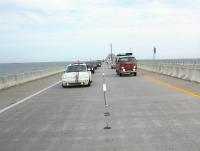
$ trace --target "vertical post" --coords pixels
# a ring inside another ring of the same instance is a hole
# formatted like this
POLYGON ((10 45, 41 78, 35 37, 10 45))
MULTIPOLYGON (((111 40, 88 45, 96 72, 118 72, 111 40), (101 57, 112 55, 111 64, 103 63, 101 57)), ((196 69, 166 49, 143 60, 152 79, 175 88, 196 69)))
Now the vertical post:
POLYGON ((111 61, 113 64, 113 60, 112 51, 112 43, 110 44, 111 54, 111 61))
POLYGON ((156 52, 156 47, 153 47, 153 60, 157 59, 156 58, 156 56, 157 50, 156 52))
POLYGON ((105 76, 104 78, 105 74, 104 72, 102 73, 103 79, 103 87, 104 99, 105 107, 107 107, 108 106, 106 98, 106 94, 107 88, 105 82, 105 76))
POLYGON ((103 89, 104 97, 105 109, 105 113, 104 113, 106 125, 104 128, 106 130, 112 129, 111 128, 109 125, 109 120, 110 112, 108 110, 109 105, 108 104, 106 98, 106 91, 107 91, 105 78, 104 67, 103 68, 103 74, 102 72, 103 80, 103 89))
POLYGON ((106 98, 106 90, 107 92, 106 84, 104 82, 103 87, 104 99, 105 107, 109 107, 108 106, 106 98))

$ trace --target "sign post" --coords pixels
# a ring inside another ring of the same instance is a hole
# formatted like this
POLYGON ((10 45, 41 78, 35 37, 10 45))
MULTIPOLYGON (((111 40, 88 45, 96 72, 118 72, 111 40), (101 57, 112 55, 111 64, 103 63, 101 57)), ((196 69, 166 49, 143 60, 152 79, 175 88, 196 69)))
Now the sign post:
POLYGON ((110 44, 111 54, 111 61, 113 64, 113 60, 112 51, 112 43, 110 44))
POLYGON ((155 46, 153 49, 153 59, 154 61, 156 59, 156 55, 157 51, 155 46))

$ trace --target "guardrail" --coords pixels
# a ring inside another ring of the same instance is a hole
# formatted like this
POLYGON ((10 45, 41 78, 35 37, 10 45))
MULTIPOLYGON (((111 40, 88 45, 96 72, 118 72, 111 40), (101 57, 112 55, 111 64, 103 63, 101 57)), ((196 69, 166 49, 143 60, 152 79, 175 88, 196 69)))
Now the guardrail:
POLYGON ((178 78, 191 81, 200 82, 200 59, 184 59, 182 60, 179 59, 175 60, 142 60, 138 61, 138 67, 141 69, 158 73, 162 74, 167 75, 178 78))
POLYGON ((35 80, 42 78, 59 73, 64 71, 64 67, 58 67, 54 68, 51 68, 43 70, 38 70, 30 72, 24 73, 13 75, 4 76, 0 76, 0 90, 3 89, 5 89, 16 85, 23 84, 23 83, 35 80))

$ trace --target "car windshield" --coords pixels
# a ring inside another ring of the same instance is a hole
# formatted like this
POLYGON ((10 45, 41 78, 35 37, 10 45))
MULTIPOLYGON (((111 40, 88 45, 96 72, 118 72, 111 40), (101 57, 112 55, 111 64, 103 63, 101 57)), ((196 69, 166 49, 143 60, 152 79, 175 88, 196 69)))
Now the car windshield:
POLYGON ((87 70, 86 71, 86 66, 84 65, 75 65, 71 66, 68 66, 67 70, 65 71, 68 72, 86 72, 87 70))
POLYGON ((121 59, 120 57, 118 61, 121 62, 129 62, 133 63, 137 61, 136 60, 134 57, 122 57, 121 59))

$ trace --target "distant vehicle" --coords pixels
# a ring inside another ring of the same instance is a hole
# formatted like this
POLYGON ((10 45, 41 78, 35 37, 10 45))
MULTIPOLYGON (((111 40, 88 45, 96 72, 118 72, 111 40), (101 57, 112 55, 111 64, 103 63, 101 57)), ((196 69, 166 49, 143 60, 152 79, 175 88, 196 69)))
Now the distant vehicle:
POLYGON ((111 64, 111 69, 116 69, 116 64, 114 63, 111 64))
POLYGON ((127 74, 133 75, 136 76, 137 74, 137 63, 136 59, 133 55, 132 53, 127 53, 123 54, 119 54, 117 55, 116 64, 116 73, 121 76, 127 74))
POLYGON ((98 60, 96 61, 97 67, 101 67, 102 63, 102 61, 100 60, 98 60))
POLYGON ((87 70, 87 68, 86 64, 78 63, 74 63, 69 65, 68 65, 66 70, 64 74, 62 76, 62 85, 63 87, 72 86, 82 86, 87 85, 85 86, 90 86, 92 78, 91 76, 91 72, 87 70))
POLYGON ((85 62, 87 66, 88 71, 91 71, 94 75, 95 71, 95 67, 93 62, 88 61, 86 62, 85 62))
POLYGON ((97 62, 95 61, 90 61, 96 71, 97 68, 97 62))

